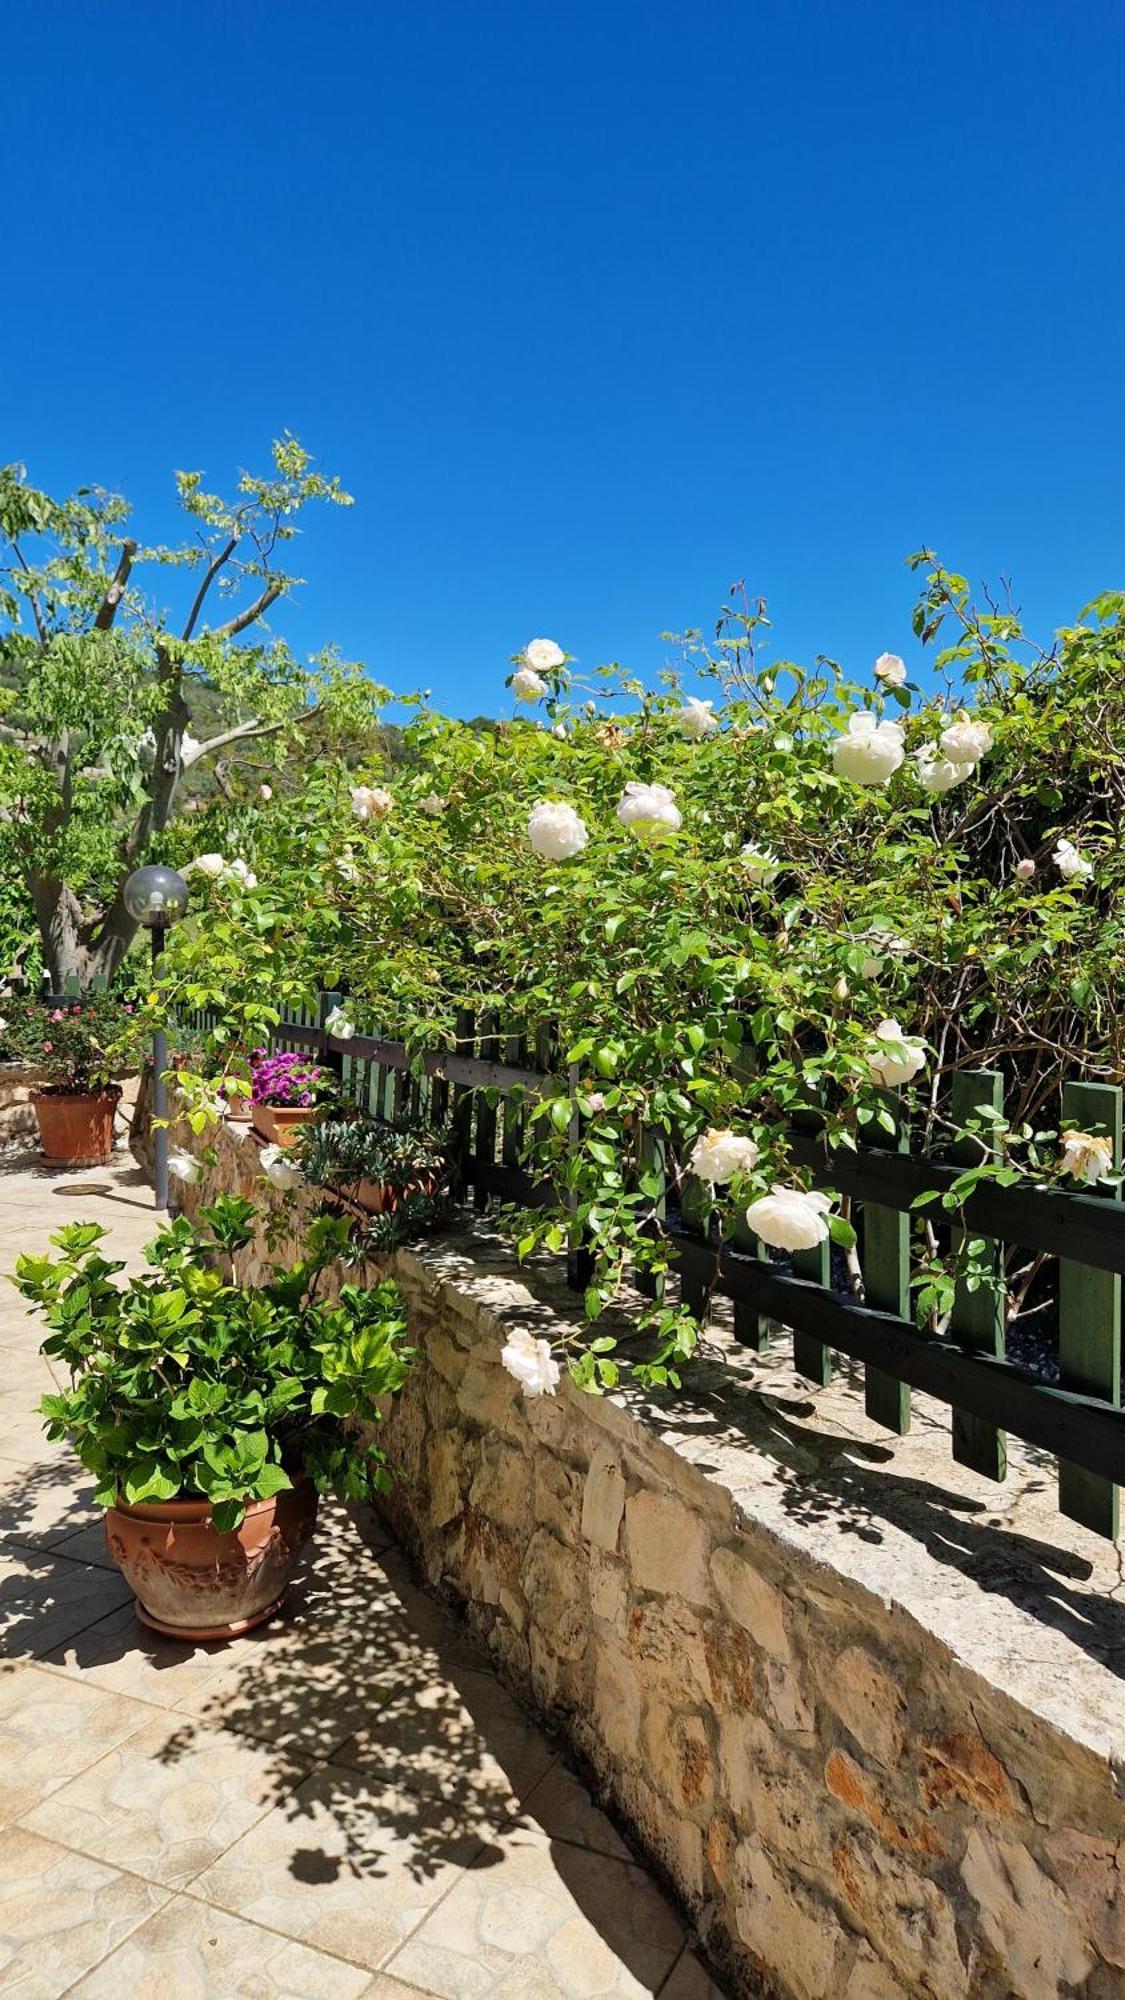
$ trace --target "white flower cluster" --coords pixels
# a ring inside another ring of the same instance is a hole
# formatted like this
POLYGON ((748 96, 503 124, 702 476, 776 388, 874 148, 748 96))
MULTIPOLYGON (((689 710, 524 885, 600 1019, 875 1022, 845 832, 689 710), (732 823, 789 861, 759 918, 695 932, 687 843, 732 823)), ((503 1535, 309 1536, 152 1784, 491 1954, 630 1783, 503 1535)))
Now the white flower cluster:
POLYGON ((1062 1153, 1060 1162, 1062 1169, 1073 1177, 1094 1183, 1104 1179, 1114 1171, 1112 1143, 1109 1137, 1089 1134, 1072 1127, 1062 1133, 1062 1153))
POLYGON ((197 872, 210 879, 236 885, 248 892, 258 887, 258 878, 243 859, 236 859, 228 862, 220 853, 207 853, 196 858, 189 866, 188 872, 197 872))
POLYGON ((895 1087, 909 1082, 926 1067, 925 1046, 919 1041, 905 1036, 897 1020, 888 1017, 879 1023, 866 1058, 869 1072, 874 1081, 884 1087, 895 1087))
POLYGON ((275 1144, 263 1147, 259 1156, 261 1165, 266 1178, 271 1184, 284 1191, 289 1191, 301 1184, 303 1177, 300 1167, 288 1154, 285 1149, 275 1144))
POLYGON ((697 1138, 687 1162, 688 1171, 713 1185, 727 1185, 740 1174, 752 1172, 760 1156, 760 1150, 754 1141, 726 1129, 709 1129, 697 1138))
POLYGON ((1074 845, 1068 838, 1061 837, 1051 858, 1065 880, 1069 882, 1085 882, 1093 876, 1093 864, 1074 845))
POLYGON ((574 807, 567 802, 544 800, 537 803, 530 814, 527 827, 529 841, 535 853, 545 860, 558 861, 572 858, 586 847, 589 837, 585 824, 574 807))
POLYGON ((833 763, 837 775, 864 786, 884 786, 904 761, 905 749, 904 730, 900 724, 887 720, 879 720, 867 710, 860 710, 849 717, 847 730, 837 737, 832 746, 833 763))
POLYGON ((829 1235, 827 1216, 831 1207, 830 1199, 824 1194, 774 1184, 769 1194, 750 1204, 746 1211, 746 1221, 767 1246, 789 1251, 809 1250, 826 1241, 829 1235))
POLYGON ((682 824, 682 816, 675 803, 674 794, 668 787, 654 783, 628 782, 617 808, 617 817, 622 824, 630 827, 643 838, 653 840, 663 839, 678 831, 682 824))
POLYGON ((336 1005, 325 1017, 324 1026, 327 1034, 339 1040, 349 1040, 353 1038, 357 1030, 342 1005, 336 1005))
POLYGON ((554 1393, 560 1379, 560 1369, 551 1352, 547 1339, 535 1339, 531 1333, 522 1328, 514 1331, 501 1351, 501 1362, 506 1371, 520 1383, 525 1396, 531 1398, 554 1393))
POLYGON ((717 732, 720 726, 719 719, 713 714, 713 701, 690 696, 684 707, 680 710, 677 718, 681 732, 687 739, 700 740, 717 732))
POLYGON ((359 785, 350 789, 351 808, 355 817, 362 821, 376 820, 384 817, 393 809, 393 795, 386 788, 359 785))

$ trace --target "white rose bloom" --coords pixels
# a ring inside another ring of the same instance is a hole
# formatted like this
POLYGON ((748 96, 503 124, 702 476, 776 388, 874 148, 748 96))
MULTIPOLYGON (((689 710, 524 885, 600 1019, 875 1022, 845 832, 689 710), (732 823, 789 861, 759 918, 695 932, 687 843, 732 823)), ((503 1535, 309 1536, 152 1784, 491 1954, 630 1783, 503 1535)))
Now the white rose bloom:
POLYGON ((952 723, 941 733, 940 744, 943 755, 952 762, 975 766, 992 745, 991 731, 987 724, 979 720, 974 721, 967 711, 961 710, 952 723))
POLYGON ((884 1086, 896 1086, 909 1082, 925 1068, 927 1059, 922 1042, 906 1037, 895 1019, 886 1019, 880 1022, 875 1032, 874 1043, 867 1056, 868 1069, 876 1082, 884 1086))
POLYGON ((760 1149, 753 1141, 727 1130, 710 1129, 697 1138, 687 1163, 688 1170, 699 1178, 715 1185, 726 1185, 739 1174, 752 1171, 760 1156, 760 1149))
POLYGON ((769 886, 776 880, 782 865, 776 854, 751 842, 746 844, 740 851, 738 861, 744 873, 757 885, 769 886))
POLYGON ((1083 881, 1090 879, 1093 873, 1093 864, 1077 850, 1069 839, 1061 836, 1051 858, 1066 881, 1074 880, 1083 881))
POLYGON ((258 886, 257 878, 243 859, 235 859, 227 864, 223 870, 221 879, 225 881, 236 881, 248 892, 258 886))
POLYGON ((434 792, 425 796, 419 800, 419 806, 421 810, 431 816, 438 816, 444 812, 447 805, 447 800, 434 792))
POLYGON ((970 777, 974 768, 973 762, 955 762, 948 758, 939 755, 938 746, 933 740, 921 745, 915 753, 915 761, 919 780, 925 790, 932 794, 943 794, 970 777))
POLYGON ((811 1249, 828 1239, 829 1229, 826 1217, 831 1205, 826 1194, 775 1185, 769 1194, 750 1204, 746 1211, 747 1223, 767 1246, 791 1251, 811 1249))
POLYGON ((689 739, 698 740, 717 732, 720 726, 719 720, 713 713, 713 701, 690 696, 676 717, 682 734, 689 739))
POLYGON ((901 657, 884 651, 874 662, 874 676, 886 685, 898 687, 905 683, 907 676, 906 664, 901 657))
POLYGON ((539 673, 529 667, 523 667, 514 673, 511 682, 512 691, 520 702, 535 703, 548 693, 548 686, 539 673))
POLYGON ((857 711, 850 716, 847 731, 838 736, 831 748, 836 774, 860 785, 877 786, 886 784, 905 759, 904 732, 899 724, 887 720, 879 721, 869 711, 857 711))
POLYGON ((878 923, 862 936, 862 941, 874 948, 864 962, 861 975, 866 979, 878 977, 886 969, 887 957, 898 958, 908 956, 911 949, 909 941, 895 934, 885 925, 878 923))
POLYGON ((1108 1137, 1091 1135, 1076 1129, 1069 1129, 1062 1133, 1062 1153, 1060 1163, 1064 1171, 1076 1178, 1095 1183, 1105 1178, 1113 1172, 1112 1144, 1108 1137))
POLYGON ((201 1161, 192 1154, 182 1149, 176 1148, 170 1151, 168 1157, 168 1172, 175 1179, 189 1185, 193 1185, 201 1181, 203 1169, 201 1161))
POLYGON ((275 1186, 283 1190, 289 1190, 299 1185, 303 1179, 301 1169, 280 1146, 274 1144, 262 1148, 260 1155, 260 1162, 266 1178, 275 1186))
POLYGON ((364 821, 385 816, 393 807, 393 795, 385 788, 360 785, 351 789, 351 808, 354 815, 359 819, 364 821))
POLYGON ((501 1362, 506 1371, 520 1382, 525 1396, 532 1397, 554 1393, 560 1378, 559 1366, 552 1357, 550 1346, 546 1339, 536 1340, 526 1329, 516 1329, 501 1350, 501 1362))
POLYGON ((529 668, 541 673, 562 667, 565 663, 565 653, 553 640, 542 638, 537 638, 528 643, 524 650, 523 658, 529 668))
POLYGON ((675 804, 673 791, 663 785, 628 782, 617 808, 617 817, 622 824, 631 827, 645 838, 660 839, 678 831, 682 824, 682 816, 675 804))
POLYGON ((1032 880, 1036 872, 1036 863, 1032 858, 1024 857, 1016 865, 1014 871, 1015 877, 1022 883, 1026 883, 1032 880))
POLYGON ((585 824, 574 807, 565 801, 542 800, 536 804, 530 813, 527 825, 528 838, 535 853, 545 860, 560 861, 574 857, 586 847, 589 837, 585 824))
POLYGON ((565 724, 559 722, 554 724, 551 732, 554 737, 560 740, 567 740, 567 732, 565 724))
POLYGON ((354 1037, 356 1031, 354 1023, 350 1020, 344 1007, 339 1005, 331 1010, 325 1018, 324 1026, 328 1034, 340 1040, 349 1040, 354 1037))
POLYGON ((336 863, 337 872, 346 882, 355 883, 360 880, 360 871, 354 859, 351 848, 346 848, 336 863))
POLYGON ((259 786, 259 796, 265 802, 269 802, 273 797, 273 788, 268 784, 264 783, 259 786))
POLYGON ((190 865, 192 869, 211 879, 216 879, 223 875, 227 865, 224 857, 217 853, 209 853, 200 856, 190 865))

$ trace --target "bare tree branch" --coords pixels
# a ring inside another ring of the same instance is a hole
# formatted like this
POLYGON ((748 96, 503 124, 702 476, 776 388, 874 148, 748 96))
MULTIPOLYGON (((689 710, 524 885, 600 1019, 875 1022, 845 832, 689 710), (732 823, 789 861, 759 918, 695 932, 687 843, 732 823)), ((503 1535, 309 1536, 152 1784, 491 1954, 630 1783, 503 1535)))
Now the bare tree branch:
POLYGON ((210 563, 195 598, 182 634, 182 638, 185 642, 191 638, 205 599, 217 575, 236 549, 239 537, 237 535, 230 538, 222 550, 210 563))
POLYGON ((94 629, 100 631, 109 630, 114 621, 120 601, 126 589, 138 546, 136 539, 128 538, 123 541, 120 557, 113 579, 107 589, 94 621, 94 629))
MULTIPOLYGON (((27 595, 31 605, 37 631, 41 645, 46 646, 49 636, 43 621, 35 593, 29 589, 27 595)), ((31 569, 17 540, 13 538, 10 545, 17 561, 27 576, 31 574, 31 569)))
MULTIPOLYGON (((185 771, 207 755, 221 749, 234 742, 256 739, 272 735, 287 727, 292 717, 269 723, 262 723, 255 718, 231 728, 198 745, 189 753, 182 756, 182 764, 185 771)), ((322 712, 322 704, 317 704, 301 712, 300 721, 305 722, 312 720, 322 712)))
POLYGON ((213 629, 213 637, 223 638, 236 636, 261 617, 283 592, 283 586, 280 581, 269 585, 254 603, 225 624, 213 629))

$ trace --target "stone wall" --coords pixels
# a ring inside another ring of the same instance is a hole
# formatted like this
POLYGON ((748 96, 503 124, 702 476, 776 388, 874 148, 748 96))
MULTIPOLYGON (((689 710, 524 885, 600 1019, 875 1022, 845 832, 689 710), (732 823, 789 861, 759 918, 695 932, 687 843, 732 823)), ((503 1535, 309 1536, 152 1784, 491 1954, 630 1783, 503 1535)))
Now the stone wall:
MULTIPOLYGON (((1044 2000, 1125 1995, 1125 1614, 1115 1553, 1052 1513, 1049 1461, 1016 1452, 1012 1486, 1000 1491, 950 1463, 945 1413, 918 1400, 918 1439, 890 1440, 863 1419, 853 1388, 812 1396, 787 1365, 725 1349, 694 1367, 691 1396, 657 1405, 635 1395, 592 1400, 563 1384, 557 1396, 527 1401, 499 1364, 500 1347, 514 1325, 560 1340, 574 1332, 575 1308, 553 1263, 519 1273, 499 1240, 481 1228, 391 1259, 408 1301, 419 1361, 383 1432, 398 1479, 387 1510, 433 1586, 457 1602, 514 1687, 560 1730, 640 1845, 674 1884, 735 1992, 809 2000, 1044 2000)), ((205 1192, 254 1184, 254 1140, 224 1131, 205 1192)))
POLYGON ((0 1063, 0 1145, 37 1137, 38 1128, 35 1112, 30 1100, 31 1092, 39 1080, 39 1072, 32 1066, 16 1063, 0 1063))

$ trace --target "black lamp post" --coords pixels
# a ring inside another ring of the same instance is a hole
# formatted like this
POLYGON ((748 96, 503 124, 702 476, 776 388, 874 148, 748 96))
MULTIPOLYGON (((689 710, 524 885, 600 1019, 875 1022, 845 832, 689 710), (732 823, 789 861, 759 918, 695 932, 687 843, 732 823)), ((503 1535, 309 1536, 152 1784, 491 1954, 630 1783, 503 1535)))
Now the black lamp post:
MULTIPOLYGON (((129 914, 136 922, 150 931, 154 984, 165 939, 166 929, 185 915, 189 901, 189 885, 180 873, 162 864, 149 864, 133 872, 124 885, 124 901, 129 914)), ((167 1068, 167 1039, 163 1028, 154 1034, 153 1055, 153 1117, 155 1206, 159 1210, 167 1210, 169 1205, 168 1164, 168 1136, 166 1124, 167 1102, 165 1075, 167 1068)))

